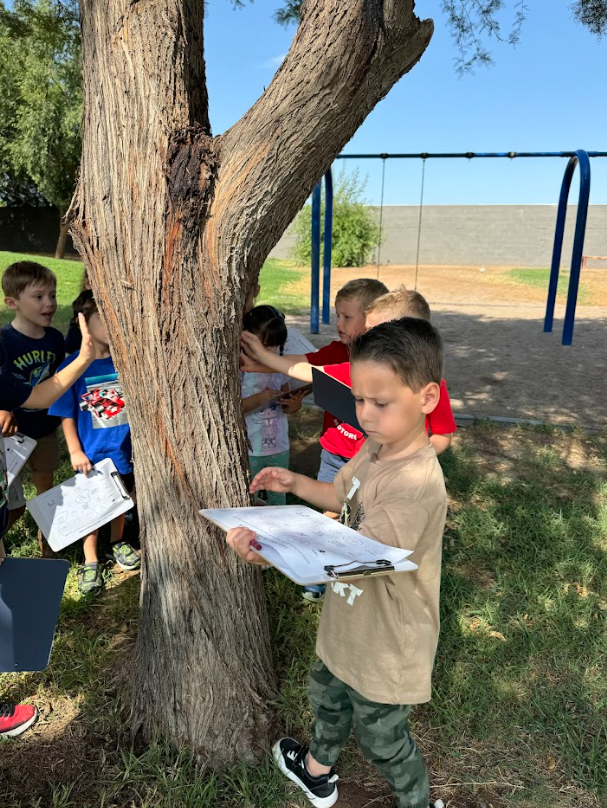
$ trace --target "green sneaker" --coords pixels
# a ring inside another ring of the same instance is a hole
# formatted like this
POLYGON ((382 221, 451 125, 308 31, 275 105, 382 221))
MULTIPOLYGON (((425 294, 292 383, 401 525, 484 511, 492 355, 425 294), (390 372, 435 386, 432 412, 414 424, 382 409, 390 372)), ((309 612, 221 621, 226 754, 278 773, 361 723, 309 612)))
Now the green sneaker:
POLYGON ((124 570, 134 570, 140 567, 140 557, 131 545, 124 541, 120 541, 111 545, 112 557, 116 564, 124 570))
POLYGON ((78 590, 83 595, 96 596, 100 594, 104 586, 101 563, 97 562, 90 562, 82 565, 78 570, 78 590))

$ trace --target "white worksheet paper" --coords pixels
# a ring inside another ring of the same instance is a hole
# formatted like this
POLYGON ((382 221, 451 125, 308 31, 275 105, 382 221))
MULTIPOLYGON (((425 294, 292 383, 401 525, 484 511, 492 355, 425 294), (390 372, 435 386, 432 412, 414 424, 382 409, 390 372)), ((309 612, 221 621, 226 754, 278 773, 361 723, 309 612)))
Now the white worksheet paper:
POLYGON ((27 461, 37 444, 35 440, 21 433, 17 433, 9 438, 3 438, 6 454, 8 485, 10 486, 27 461))
POLYGON ((335 566, 335 573, 354 572, 357 567, 373 566, 380 559, 390 563, 399 572, 417 569, 417 565, 407 560, 412 551, 388 546, 367 537, 305 506, 266 506, 226 509, 201 509, 201 514, 225 530, 240 526, 249 528, 257 534, 257 541, 261 546, 260 555, 294 581, 303 585, 327 582, 335 579, 325 570, 325 566, 335 566))
POLYGON ((302 334, 296 329, 292 328, 288 328, 287 340, 284 347, 283 352, 284 355, 300 355, 318 351, 318 349, 302 334))
POLYGON ((89 534, 132 508, 134 504, 125 488, 112 460, 104 459, 96 464, 88 475, 78 474, 46 492, 27 502, 26 506, 53 550, 58 551, 89 534))

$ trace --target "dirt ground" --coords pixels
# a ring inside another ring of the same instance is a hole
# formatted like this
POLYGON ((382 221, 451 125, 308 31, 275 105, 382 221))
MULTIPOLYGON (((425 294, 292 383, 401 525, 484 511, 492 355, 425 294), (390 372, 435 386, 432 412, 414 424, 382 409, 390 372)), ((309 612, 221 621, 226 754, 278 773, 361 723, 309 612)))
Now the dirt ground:
MULTIPOLYGON (((605 426, 604 392, 607 369, 607 269, 586 269, 582 279, 591 301, 600 305, 578 305, 572 346, 566 347, 561 344, 565 299, 560 295, 556 307, 553 333, 543 334, 546 289, 512 281, 508 267, 469 267, 423 266, 418 269, 417 288, 431 304, 434 322, 440 329, 445 341, 445 376, 456 415, 511 417, 596 428, 605 426)), ((354 269, 334 269, 332 276, 332 300, 339 287, 348 280, 359 277, 379 277, 391 290, 403 283, 415 289, 415 267, 390 265, 377 268, 373 266, 354 269)), ((334 335, 334 314, 330 326, 321 326, 321 335, 309 335, 309 316, 287 318, 319 346, 326 344, 334 335)))

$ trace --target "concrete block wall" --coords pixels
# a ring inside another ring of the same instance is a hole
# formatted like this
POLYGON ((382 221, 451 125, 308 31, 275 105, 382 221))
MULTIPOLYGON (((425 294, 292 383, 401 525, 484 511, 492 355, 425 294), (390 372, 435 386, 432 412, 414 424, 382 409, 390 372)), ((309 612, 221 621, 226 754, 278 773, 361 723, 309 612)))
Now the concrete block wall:
MULTIPOLYGON (((556 219, 556 205, 497 205, 443 206, 429 205, 423 207, 420 247, 420 263, 452 265, 504 265, 534 267, 550 266, 556 219)), ((385 206, 383 213, 383 240, 381 251, 381 264, 416 264, 419 206, 385 206)), ((607 256, 607 205, 594 205, 589 207, 584 254, 607 256)), ((568 207, 567 222, 561 263, 566 266, 570 263, 577 206, 568 207)), ((289 258, 294 236, 288 228, 271 255, 278 258, 289 258)), ((607 267, 607 262, 589 262, 588 266, 607 267)))

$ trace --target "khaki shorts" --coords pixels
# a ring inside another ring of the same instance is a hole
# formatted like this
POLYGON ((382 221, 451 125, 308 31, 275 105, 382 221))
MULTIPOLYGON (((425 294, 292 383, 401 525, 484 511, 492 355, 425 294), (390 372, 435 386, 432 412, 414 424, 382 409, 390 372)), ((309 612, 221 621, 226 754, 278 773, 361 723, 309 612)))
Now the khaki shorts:
POLYGON ((36 446, 29 458, 27 464, 32 472, 54 472, 58 469, 60 460, 59 455, 59 447, 57 434, 56 431, 48 435, 39 439, 36 446))

